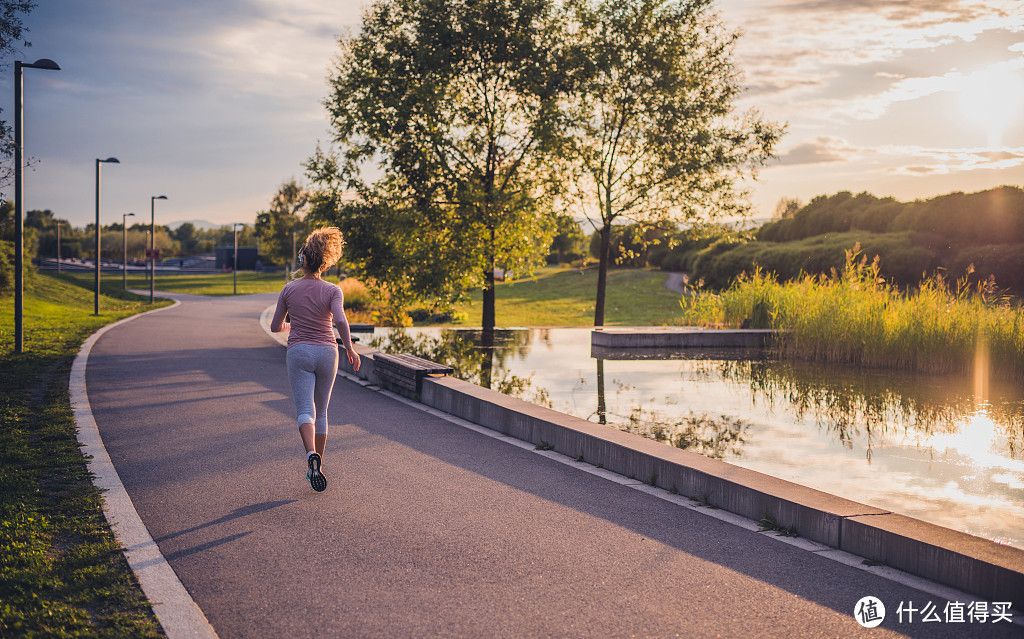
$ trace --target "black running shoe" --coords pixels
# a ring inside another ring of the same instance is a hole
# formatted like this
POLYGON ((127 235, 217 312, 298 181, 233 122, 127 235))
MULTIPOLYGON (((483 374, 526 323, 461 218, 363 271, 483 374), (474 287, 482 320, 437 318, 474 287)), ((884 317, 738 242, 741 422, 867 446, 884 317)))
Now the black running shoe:
POLYGON ((325 490, 327 486, 327 480, 320 470, 321 464, 321 458, 318 453, 309 454, 307 459, 309 468, 307 475, 311 486, 315 491, 321 492, 325 490))

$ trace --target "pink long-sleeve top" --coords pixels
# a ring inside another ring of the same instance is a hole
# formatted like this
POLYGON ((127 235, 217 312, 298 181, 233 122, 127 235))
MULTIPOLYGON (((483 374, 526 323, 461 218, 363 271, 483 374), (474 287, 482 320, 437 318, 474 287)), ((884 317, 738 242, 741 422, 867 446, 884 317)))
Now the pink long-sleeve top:
POLYGON ((284 320, 287 313, 290 319, 288 346, 296 344, 337 345, 331 326, 332 322, 337 325, 344 347, 351 350, 352 346, 350 330, 343 306, 344 300, 340 287, 320 279, 310 279, 302 278, 287 283, 280 293, 274 317, 271 323, 271 330, 276 333, 286 329, 284 320))

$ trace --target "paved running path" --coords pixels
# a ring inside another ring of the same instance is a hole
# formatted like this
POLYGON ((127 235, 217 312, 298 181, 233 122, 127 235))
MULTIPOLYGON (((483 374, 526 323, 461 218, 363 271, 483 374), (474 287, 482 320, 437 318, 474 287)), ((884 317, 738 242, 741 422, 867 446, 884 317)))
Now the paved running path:
POLYGON ((887 620, 871 636, 955 637, 1019 636, 1021 627, 1008 624, 895 624, 896 602, 944 601, 600 478, 461 427, 339 378, 330 408, 331 430, 324 467, 330 483, 326 493, 314 493, 302 477, 304 465, 284 363, 284 349, 259 328, 259 313, 276 299, 275 294, 232 298, 187 297, 181 306, 132 321, 104 334, 94 346, 87 368, 88 396, 108 452, 152 537, 221 637, 802 637, 863 636, 851 613, 857 599, 872 593, 890 606, 887 620))

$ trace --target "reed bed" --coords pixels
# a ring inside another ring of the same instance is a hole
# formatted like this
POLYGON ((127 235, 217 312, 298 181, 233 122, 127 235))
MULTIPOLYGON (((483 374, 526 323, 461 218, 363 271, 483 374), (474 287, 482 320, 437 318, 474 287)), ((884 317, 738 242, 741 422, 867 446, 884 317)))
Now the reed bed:
POLYGON ((935 374, 960 373, 980 370, 1024 380, 1024 313, 1019 303, 997 293, 991 281, 969 289, 965 278, 952 285, 940 274, 926 279, 917 287, 904 292, 879 276, 878 260, 868 263, 857 247, 847 252, 844 269, 829 276, 808 276, 789 282, 778 282, 772 275, 759 271, 741 277, 722 294, 691 294, 682 300, 684 324, 742 326, 779 329, 778 348, 782 356, 840 364, 890 368, 935 374))

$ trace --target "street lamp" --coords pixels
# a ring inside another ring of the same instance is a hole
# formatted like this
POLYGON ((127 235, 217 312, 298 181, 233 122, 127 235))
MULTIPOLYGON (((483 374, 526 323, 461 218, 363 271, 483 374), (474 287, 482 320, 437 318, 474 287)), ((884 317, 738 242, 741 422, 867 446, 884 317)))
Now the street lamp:
POLYGON ((135 216, 135 213, 127 213, 123 215, 123 222, 122 226, 123 232, 123 267, 122 271, 123 277, 123 290, 127 290, 126 287, 127 252, 126 231, 126 218, 129 216, 135 216))
POLYGON ((237 291, 238 249, 238 236, 237 227, 241 226, 245 228, 245 223, 233 223, 234 245, 234 251, 233 266, 232 270, 233 274, 233 278, 234 294, 237 295, 237 291))
POLYGON ((96 251, 94 305, 94 315, 99 315, 99 304, 101 272, 101 241, 100 218, 100 189, 101 163, 119 163, 119 159, 112 157, 105 159, 96 159, 96 183, 95 220, 95 245, 96 251))
POLYGON ((59 275, 61 272, 61 242, 60 231, 62 224, 59 220, 56 223, 57 252, 57 271, 59 275))
POLYGON ((296 235, 296 229, 293 225, 292 236, 292 249, 291 254, 292 258, 291 265, 291 269, 288 273, 286 277, 286 281, 290 280, 293 274, 297 269, 296 235))
POLYGON ((23 85, 22 68, 32 68, 50 70, 60 70, 59 65, 51 59, 42 58, 30 64, 15 60, 15 209, 14 213, 16 222, 15 273, 15 350, 19 353, 23 351, 23 264, 24 260, 23 189, 23 107, 22 103, 23 85))
POLYGON ((168 200, 166 195, 159 196, 151 196, 151 217, 150 240, 150 247, 151 255, 147 256, 150 260, 150 303, 152 304, 154 300, 155 278, 155 199, 168 200))

